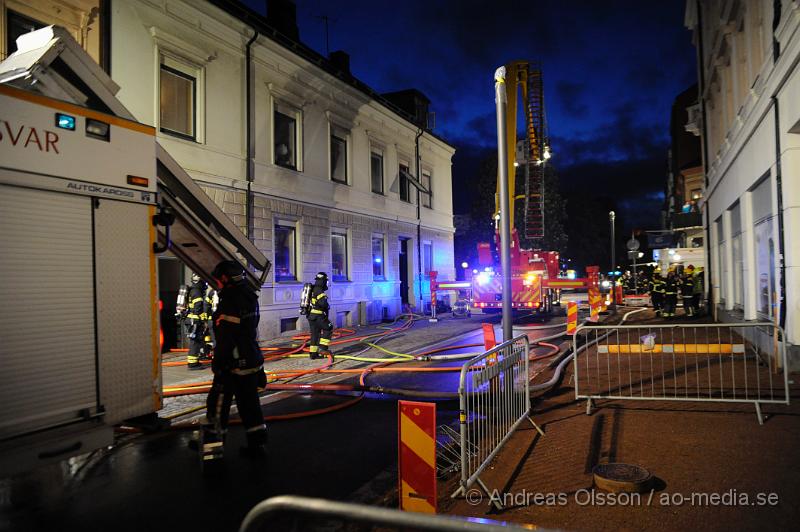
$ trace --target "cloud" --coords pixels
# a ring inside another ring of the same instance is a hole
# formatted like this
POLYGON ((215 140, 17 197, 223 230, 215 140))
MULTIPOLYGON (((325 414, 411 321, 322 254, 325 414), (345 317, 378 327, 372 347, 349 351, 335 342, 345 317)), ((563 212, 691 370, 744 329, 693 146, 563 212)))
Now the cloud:
POLYGON ((557 101, 568 116, 573 117, 581 117, 585 115, 589 109, 587 104, 582 98, 586 91, 586 84, 562 80, 557 83, 557 101))

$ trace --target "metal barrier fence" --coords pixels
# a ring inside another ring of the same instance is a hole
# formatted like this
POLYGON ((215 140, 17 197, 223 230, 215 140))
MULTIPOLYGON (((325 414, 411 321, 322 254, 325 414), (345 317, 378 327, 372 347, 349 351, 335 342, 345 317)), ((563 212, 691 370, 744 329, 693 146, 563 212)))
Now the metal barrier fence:
POLYGON ((258 503, 245 517, 238 532, 256 532, 262 530, 289 530, 303 532, 314 530, 349 530, 411 530, 449 532, 458 531, 529 530, 504 523, 490 522, 485 519, 471 519, 400 511, 393 509, 296 496, 283 495, 270 498, 258 503))
MULTIPOLYGON (((530 408, 529 367, 528 355, 530 347, 527 335, 519 335, 468 361, 461 369, 459 385, 460 421, 461 483, 453 497, 463 494, 476 482, 492 500, 488 489, 479 476, 520 424, 527 419, 541 432, 529 417, 530 408)), ((500 507, 497 501, 493 500, 494 505, 500 507)))
POLYGON ((593 399, 681 401, 754 403, 759 423, 763 425, 760 404, 772 403, 789 404, 789 394, 784 331, 773 323, 679 324, 598 326, 590 325, 578 327, 573 341, 576 352, 580 336, 595 347, 586 350, 575 359, 575 399, 587 399, 587 414, 590 414, 593 399))

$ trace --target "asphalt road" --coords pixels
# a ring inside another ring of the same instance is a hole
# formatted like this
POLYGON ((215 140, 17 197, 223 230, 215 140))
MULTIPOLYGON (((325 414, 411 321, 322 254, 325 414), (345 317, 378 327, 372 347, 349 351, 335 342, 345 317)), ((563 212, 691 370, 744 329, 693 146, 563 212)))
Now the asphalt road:
MULTIPOLYGON (((240 427, 233 428, 228 437, 222 470, 214 477, 202 476, 197 454, 187 447, 192 433, 171 431, 153 434, 122 437, 113 448, 46 467, 18 476, 0 480, 0 530, 190 530, 194 532, 236 530, 245 514, 259 501, 278 494, 293 494, 341 500, 369 499, 394 484, 397 455, 397 397, 368 393, 364 400, 351 407, 329 414, 269 424, 269 452, 265 460, 255 461, 239 456, 238 449, 245 441, 240 427)), ((457 391, 458 373, 439 374, 384 374, 370 377, 369 384, 400 388, 448 391, 457 391)), ((315 394, 300 395, 269 405, 269 415, 316 409, 350 399, 347 395, 315 394)), ((456 400, 437 401, 438 423, 454 423, 459 406, 456 400)), ((481 341, 477 333, 460 337, 453 345, 481 341)), ((471 347, 460 351, 475 352, 481 348, 471 347)), ((542 336, 548 333, 535 331, 531 336, 542 336)))

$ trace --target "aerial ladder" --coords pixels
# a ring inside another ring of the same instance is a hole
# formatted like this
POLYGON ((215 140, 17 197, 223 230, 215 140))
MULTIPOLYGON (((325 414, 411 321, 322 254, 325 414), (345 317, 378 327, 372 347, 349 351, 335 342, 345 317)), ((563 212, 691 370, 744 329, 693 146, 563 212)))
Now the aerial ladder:
MULTIPOLYGON (((511 308, 515 311, 528 311, 539 314, 549 313, 558 302, 560 290, 582 288, 597 284, 596 268, 589 268, 587 278, 565 279, 559 276, 560 260, 558 251, 521 247, 519 232, 515 224, 516 201, 522 200, 523 235, 526 241, 541 244, 545 234, 544 185, 545 165, 550 156, 546 130, 541 67, 526 61, 513 61, 505 66, 505 92, 507 103, 505 113, 505 133, 507 177, 506 182, 509 192, 508 206, 510 233, 511 308), (517 158, 517 134, 518 96, 521 96, 525 121, 525 134, 522 142, 522 156, 517 158), (522 187, 517 184, 517 168, 522 168, 525 180, 522 187)), ((503 307, 503 280, 500 265, 494 261, 490 243, 480 242, 478 246, 478 261, 483 270, 472 277, 472 306, 486 312, 499 312, 503 307)), ((501 207, 501 177, 498 173, 494 219, 498 220, 501 207)), ((495 249, 501 250, 500 229, 495 232, 495 249)))

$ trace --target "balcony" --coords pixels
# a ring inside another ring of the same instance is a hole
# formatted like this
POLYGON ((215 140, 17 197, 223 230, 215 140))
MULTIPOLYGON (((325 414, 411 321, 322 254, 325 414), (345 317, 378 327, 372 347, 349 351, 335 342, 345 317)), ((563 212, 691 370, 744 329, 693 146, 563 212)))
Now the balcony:
POLYGON ((673 229, 678 229, 701 226, 703 225, 702 216, 702 212, 690 212, 686 213, 670 213, 671 224, 673 229))

